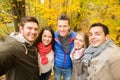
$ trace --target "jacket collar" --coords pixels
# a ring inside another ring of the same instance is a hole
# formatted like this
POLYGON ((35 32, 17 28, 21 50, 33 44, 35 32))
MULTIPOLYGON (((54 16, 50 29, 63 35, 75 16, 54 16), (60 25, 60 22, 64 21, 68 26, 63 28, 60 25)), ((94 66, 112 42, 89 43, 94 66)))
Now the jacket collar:
POLYGON ((10 34, 10 36, 22 43, 27 43, 31 45, 34 43, 31 43, 25 39, 21 33, 17 32, 14 32, 10 34))

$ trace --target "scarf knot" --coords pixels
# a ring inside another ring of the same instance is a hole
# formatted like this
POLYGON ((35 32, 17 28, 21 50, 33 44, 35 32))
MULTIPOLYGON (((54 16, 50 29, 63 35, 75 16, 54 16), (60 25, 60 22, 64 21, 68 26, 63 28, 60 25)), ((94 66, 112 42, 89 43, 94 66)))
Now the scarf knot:
POLYGON ((41 64, 45 65, 46 64, 48 63, 48 58, 46 56, 52 49, 52 44, 50 44, 46 46, 42 43, 40 43, 42 42, 38 43, 37 48, 39 53, 41 57, 41 64))

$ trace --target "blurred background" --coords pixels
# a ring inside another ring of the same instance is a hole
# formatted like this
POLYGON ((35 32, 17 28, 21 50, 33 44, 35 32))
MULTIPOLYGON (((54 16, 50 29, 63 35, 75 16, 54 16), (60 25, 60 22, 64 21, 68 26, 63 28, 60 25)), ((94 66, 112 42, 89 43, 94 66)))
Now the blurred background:
MULTIPOLYGON (((53 28, 55 31, 57 28, 57 16, 63 13, 67 14, 70 17, 71 21, 71 25, 70 23, 71 29, 73 29, 75 31, 81 31, 88 32, 88 29, 92 23, 96 22, 100 22, 103 23, 109 27, 110 32, 110 36, 115 43, 119 46, 120 46, 120 0, 0 0, 0 44, 1 44, 7 34, 9 34, 14 31, 19 31, 19 22, 21 17, 26 16, 33 16, 37 18, 40 24, 39 28, 41 29, 41 28, 45 26, 49 26, 53 28)), ((4 76, 0 78, 0 80, 4 80, 4 76)))
POLYGON ((49 25, 47 26, 53 27, 54 30, 56 30, 57 26, 57 17, 62 13, 64 13, 68 15, 71 19, 71 29, 73 29, 75 31, 82 31, 87 32, 90 25, 95 22, 99 22, 103 23, 109 27, 110 31, 110 35, 117 45, 120 46, 120 0, 0 0, 0 40, 4 40, 4 36, 14 31, 18 31, 20 18, 27 15, 28 16, 35 16, 39 21, 40 25, 40 29, 43 27, 49 25))

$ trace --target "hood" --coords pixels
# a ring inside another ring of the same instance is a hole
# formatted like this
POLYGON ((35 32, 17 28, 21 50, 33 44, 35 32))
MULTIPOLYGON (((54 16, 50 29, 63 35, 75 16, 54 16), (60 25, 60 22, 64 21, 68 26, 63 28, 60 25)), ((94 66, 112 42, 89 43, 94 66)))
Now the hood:
POLYGON ((18 41, 22 43, 25 43, 26 42, 30 44, 30 42, 29 42, 25 39, 21 33, 17 32, 14 32, 9 35, 18 41))

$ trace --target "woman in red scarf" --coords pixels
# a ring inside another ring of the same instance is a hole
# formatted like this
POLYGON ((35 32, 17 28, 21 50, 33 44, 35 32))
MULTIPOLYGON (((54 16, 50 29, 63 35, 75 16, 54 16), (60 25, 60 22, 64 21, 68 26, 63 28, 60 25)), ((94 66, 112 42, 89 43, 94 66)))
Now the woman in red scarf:
POLYGON ((39 73, 40 75, 38 80, 48 80, 52 70, 54 62, 54 54, 53 50, 54 50, 53 46, 54 44, 54 31, 49 27, 44 27, 39 34, 37 39, 35 43, 37 47, 38 53, 38 63, 40 68, 39 69, 39 73))

